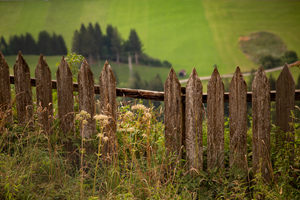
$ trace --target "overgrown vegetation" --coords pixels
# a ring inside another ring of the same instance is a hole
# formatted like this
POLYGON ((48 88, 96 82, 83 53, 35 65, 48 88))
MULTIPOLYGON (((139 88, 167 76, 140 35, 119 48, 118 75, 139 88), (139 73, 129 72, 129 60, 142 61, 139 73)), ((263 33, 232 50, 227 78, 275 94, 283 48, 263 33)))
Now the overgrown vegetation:
MULTIPOLYGON (((71 137, 76 150, 68 154, 63 144, 64 137, 59 130, 59 120, 55 117, 52 129, 52 134, 45 132, 39 125, 35 114, 35 125, 31 128, 27 126, 19 126, 16 122, 12 125, 0 123, 1 134, 0 139, 0 196, 4 199, 264 199, 300 199, 300 133, 299 120, 295 118, 291 125, 295 130, 295 142, 294 163, 289 162, 291 143, 283 143, 283 148, 278 150, 275 145, 275 134, 278 130, 274 126, 271 133, 272 141, 271 154, 273 175, 271 183, 267 184, 258 172, 255 176, 251 167, 252 144, 252 131, 249 127, 247 138, 248 138, 247 171, 236 168, 229 168, 229 129, 225 128, 225 170, 217 167, 208 170, 206 164, 207 130, 206 119, 203 123, 204 171, 187 171, 185 159, 179 160, 166 156, 164 144, 164 125, 159 119, 163 112, 161 108, 145 107, 140 101, 138 105, 123 101, 118 105, 118 129, 117 133, 118 149, 118 158, 113 162, 108 162, 101 157, 101 148, 107 139, 103 133, 103 128, 108 117, 103 115, 96 115, 98 134, 90 139, 81 138, 80 127, 84 126, 84 117, 91 117, 77 110, 76 135, 71 137), (94 152, 88 153, 85 149, 91 143, 94 152), (170 167, 172 162, 176 162, 174 168, 170 167), (74 154, 77 160, 74 164, 74 154)), ((13 109, 14 119, 17 118, 14 104, 13 109)), ((228 126, 228 119, 224 127, 228 126)), ((0 114, 5 117, 5 112, 0 114)))

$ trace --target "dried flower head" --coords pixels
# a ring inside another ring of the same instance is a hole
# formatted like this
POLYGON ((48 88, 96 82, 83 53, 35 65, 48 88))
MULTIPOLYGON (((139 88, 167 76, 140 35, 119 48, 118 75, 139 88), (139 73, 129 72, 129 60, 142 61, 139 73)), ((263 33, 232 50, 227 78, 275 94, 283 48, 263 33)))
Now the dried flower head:
POLYGON ((134 128, 132 127, 128 128, 127 127, 127 132, 133 132, 134 130, 134 128))
POLYGON ((104 139, 103 140, 106 142, 109 138, 106 136, 102 138, 104 139))
POLYGON ((133 110, 146 110, 147 109, 146 106, 145 106, 142 104, 137 104, 135 105, 134 105, 130 108, 133 110))
POLYGON ((95 115, 94 118, 96 120, 104 120, 108 119, 108 116, 101 114, 99 115, 95 115))
POLYGON ((125 116, 130 117, 134 115, 131 111, 127 111, 125 114, 125 116))

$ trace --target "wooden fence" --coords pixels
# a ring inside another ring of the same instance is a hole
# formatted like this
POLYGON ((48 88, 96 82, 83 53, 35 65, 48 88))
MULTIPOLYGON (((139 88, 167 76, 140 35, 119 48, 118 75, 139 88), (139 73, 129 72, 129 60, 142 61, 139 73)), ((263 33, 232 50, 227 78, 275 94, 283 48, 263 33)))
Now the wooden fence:
MULTIPOLYGON (((203 88, 195 68, 192 72, 185 88, 181 87, 175 72, 172 68, 165 83, 165 92, 159 92, 116 88, 116 82, 115 77, 107 61, 99 77, 99 85, 94 85, 94 76, 86 60, 82 64, 78 76, 78 83, 73 83, 71 71, 63 56, 56 73, 57 81, 51 81, 51 72, 43 56, 40 56, 35 72, 35 79, 30 78, 30 70, 21 53, 18 54, 14 68, 14 76, 9 75, 9 68, 2 53, 0 51, 0 111, 5 112, 5 122, 13 123, 12 115, 10 110, 12 102, 10 84, 15 84, 18 124, 32 125, 33 120, 33 104, 31 87, 36 86, 38 120, 45 131, 49 131, 53 121, 52 89, 57 89, 58 103, 58 116, 60 120, 60 129, 66 134, 74 133, 74 125, 75 117, 74 108, 73 91, 78 91, 79 99, 79 108, 88 112, 91 116, 95 116, 95 94, 100 94, 100 100, 103 113, 112 117, 104 131, 110 136, 101 155, 116 155, 116 135, 117 106, 116 97, 119 96, 164 101, 165 109, 165 145, 168 153, 180 154, 182 146, 185 146, 188 165, 190 169, 194 168, 198 170, 203 170, 203 138, 202 131, 203 103, 207 103, 207 168, 211 169, 216 166, 224 167, 224 102, 229 102, 230 124, 230 166, 235 165, 246 170, 247 138, 247 102, 252 102, 253 135, 252 146, 253 153, 252 157, 254 170, 261 169, 262 176, 269 181, 271 173, 270 168, 270 142, 271 122, 270 117, 271 101, 276 101, 276 125, 280 127, 280 132, 275 136, 293 142, 294 138, 293 131, 289 125, 292 121, 291 114, 295 106, 295 100, 300 100, 300 90, 295 90, 295 83, 287 64, 283 69, 276 83, 277 91, 270 91, 270 83, 261 65, 252 83, 252 93, 247 91, 247 85, 238 66, 230 83, 230 93, 224 93, 224 85, 216 67, 207 86, 207 94, 203 94, 203 88), (281 134, 285 132, 292 132, 289 138, 281 134)), ((95 119, 90 119, 85 127, 85 137, 89 138, 95 131, 95 119)), ((73 150, 69 140, 65 144, 68 150, 73 150)))

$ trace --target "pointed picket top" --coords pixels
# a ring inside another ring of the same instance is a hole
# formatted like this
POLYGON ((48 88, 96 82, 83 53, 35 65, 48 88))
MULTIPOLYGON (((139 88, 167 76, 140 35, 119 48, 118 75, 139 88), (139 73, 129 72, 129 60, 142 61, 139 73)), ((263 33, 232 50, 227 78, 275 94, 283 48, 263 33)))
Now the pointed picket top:
POLYGON ((99 77, 100 93, 100 109, 101 113, 106 115, 109 116, 109 123, 106 125, 105 130, 105 134, 109 139, 105 142, 103 147, 102 150, 102 154, 104 159, 109 158, 115 159, 117 155, 116 134, 117 128, 116 124, 117 118, 117 112, 116 89, 116 79, 114 74, 108 62, 109 61, 106 61, 99 77))
POLYGON ((186 86, 185 114, 185 133, 186 137, 185 144, 187 156, 188 161, 189 169, 193 168, 198 170, 198 171, 203 169, 203 145, 202 122, 202 95, 203 87, 195 68, 194 68, 190 76, 186 86))
POLYGON ((245 156, 247 153, 247 85, 239 67, 238 66, 230 83, 229 90, 229 107, 230 129, 230 157, 229 159, 231 168, 234 165, 240 168, 246 170, 246 163, 245 156))
POLYGON ((16 62, 13 68, 14 69, 15 91, 16 95, 17 107, 18 123, 24 125, 28 123, 33 124, 33 118, 32 120, 33 112, 33 108, 32 93, 31 86, 30 69, 25 60, 23 57, 21 52, 19 52, 17 56, 16 62))
POLYGON ((9 67, 6 61, 4 56, 0 49, 0 75, 1 73, 0 80, 0 112, 5 113, 6 118, 5 121, 12 124, 13 122, 13 120, 11 108, 11 97, 10 80, 9 67))
MULTIPOLYGON (((180 160, 180 154, 181 146, 183 143, 182 139, 183 135, 183 125, 182 107, 181 96, 181 85, 179 81, 173 68, 172 67, 167 78, 164 85, 164 94, 165 116, 165 143, 167 154, 167 156, 172 155, 176 155, 180 160)), ((175 162, 174 164, 173 166, 175 166, 175 162)))
POLYGON ((79 111, 83 110, 90 114, 91 118, 87 119, 87 123, 84 127, 84 135, 82 135, 86 138, 89 138, 94 134, 96 133, 96 125, 95 120, 93 117, 95 114, 95 104, 94 83, 94 76, 86 59, 84 59, 78 74, 78 86, 79 106, 79 111))
POLYGON ((216 67, 209 81, 207 87, 207 124, 208 128, 207 137, 207 166, 210 171, 215 167, 224 167, 224 84, 216 67))
MULTIPOLYGON (((280 149, 283 147, 284 141, 290 142, 294 142, 295 138, 294 132, 295 131, 291 130, 290 124, 292 121, 291 112, 292 110, 294 113, 295 108, 295 82, 293 77, 287 64, 285 64, 276 82, 276 127, 280 127, 280 132, 279 130, 276 134, 276 144, 278 148, 276 149, 280 149), (288 135, 285 134, 289 132, 290 134, 288 135)), ((290 160, 293 161, 294 153, 294 145, 290 146, 291 153, 290 160)))
POLYGON ((41 54, 39 58, 39 60, 35 70, 36 86, 37 103, 37 107, 39 118, 39 123, 43 128, 46 132, 50 131, 52 125, 53 117, 53 105, 52 88, 51 71, 43 55, 41 54))
POLYGON ((252 156, 253 170, 261 172, 264 178, 268 183, 270 180, 271 170, 269 164, 271 163, 270 156, 270 149, 271 145, 270 141, 271 123, 271 117, 270 112, 271 108, 270 93, 270 84, 264 70, 262 66, 260 66, 254 78, 252 85, 252 130, 253 131, 252 138, 253 136, 252 143, 252 149, 253 153, 252 156))

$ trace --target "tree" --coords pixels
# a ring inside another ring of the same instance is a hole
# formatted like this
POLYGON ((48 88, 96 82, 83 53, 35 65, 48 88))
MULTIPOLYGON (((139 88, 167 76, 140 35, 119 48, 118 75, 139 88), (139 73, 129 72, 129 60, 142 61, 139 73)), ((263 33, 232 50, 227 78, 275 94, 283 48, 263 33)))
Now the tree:
POLYGON ((72 52, 75 52, 79 54, 81 51, 80 36, 80 34, 78 30, 75 30, 74 35, 72 41, 73 39, 72 44, 72 52))
POLYGON ((34 39, 31 34, 27 33, 26 34, 24 40, 24 48, 23 46, 24 50, 23 49, 24 53, 23 51, 24 54, 29 54, 33 55, 34 54, 38 54, 39 52, 38 53, 38 48, 36 43, 34 39))
POLYGON ((113 52, 116 56, 116 62, 119 63, 120 61, 120 54, 122 47, 122 40, 120 34, 119 34, 117 29, 116 26, 113 30, 111 40, 111 48, 112 54, 113 52))
POLYGON ((103 46, 102 42, 103 43, 102 33, 99 23, 98 25, 98 21, 95 25, 94 32, 94 37, 95 41, 96 49, 95 55, 97 56, 98 60, 100 60, 100 56, 102 53, 102 44, 103 46))
POLYGON ((129 37, 129 41, 128 39, 130 45, 131 51, 133 51, 135 54, 135 64, 138 64, 138 54, 141 54, 142 52, 142 44, 135 30, 136 29, 131 29, 129 37))
POLYGON ((39 33, 37 47, 38 45, 39 52, 44 54, 45 55, 53 55, 52 48, 52 39, 50 35, 47 31, 42 31, 39 33))
POLYGON ((158 91, 164 91, 164 85, 161 79, 159 74, 157 74, 154 78, 149 81, 149 84, 148 88, 149 90, 158 91))
POLYGON ((297 53, 294 51, 286 51, 282 59, 284 63, 286 63, 290 64, 296 62, 298 59, 297 53))
POLYGON ((271 74, 270 73, 269 80, 271 88, 271 90, 276 90, 276 79, 272 77, 274 76, 271 74))
POLYGON ((263 65, 264 69, 269 69, 280 66, 282 61, 281 60, 280 58, 276 58, 270 55, 266 56, 265 56, 260 59, 261 64, 263 65))
POLYGON ((3 36, 1 36, 0 43, 0 49, 4 55, 10 55, 10 52, 9 47, 5 40, 3 36))

